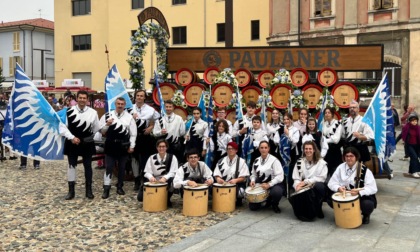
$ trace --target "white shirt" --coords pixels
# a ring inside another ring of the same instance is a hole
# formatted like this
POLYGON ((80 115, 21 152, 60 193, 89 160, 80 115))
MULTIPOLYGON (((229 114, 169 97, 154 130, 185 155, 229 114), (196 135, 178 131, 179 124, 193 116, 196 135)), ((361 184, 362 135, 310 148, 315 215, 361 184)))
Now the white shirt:
POLYGON ((160 118, 160 114, 152 107, 147 104, 143 104, 140 108, 135 105, 134 106, 131 112, 133 115, 137 115, 137 119, 135 120, 142 120, 146 123, 146 127, 148 127, 150 123, 150 121, 155 121, 159 119, 160 118))
POLYGON ((302 123, 299 119, 298 121, 293 122, 293 126, 297 128, 299 130, 300 136, 303 136, 306 130, 306 124, 302 123))
POLYGON ((167 180, 170 178, 174 177, 178 167, 178 163, 177 159, 174 154, 173 156, 172 154, 172 160, 170 166, 169 172, 165 175, 163 175, 166 171, 165 162, 168 157, 168 154, 165 154, 164 158, 162 159, 159 154, 155 154, 151 156, 150 156, 147 161, 145 167, 145 173, 144 177, 150 180, 153 176, 154 177, 158 180, 162 178, 162 177, 166 179, 167 180))
POLYGON ((323 159, 317 160, 319 161, 315 164, 311 164, 303 157, 298 160, 293 170, 293 175, 292 175, 294 182, 293 186, 296 190, 297 185, 302 181, 303 181, 308 184, 313 184, 317 182, 325 182, 325 181, 327 177, 328 169, 327 164, 323 159), (299 170, 298 166, 299 160, 301 165, 299 170))
POLYGON ((160 119, 156 121, 154 126, 153 133, 156 137, 162 136, 162 132, 161 121, 163 122, 163 128, 165 128, 167 132, 167 134, 166 139, 170 139, 172 136, 172 142, 177 142, 178 138, 185 135, 185 126, 184 122, 181 117, 177 115, 173 112, 170 116, 166 115, 160 119))
MULTIPOLYGON (((100 130, 100 124, 96 110, 93 109, 87 106, 84 107, 84 109, 81 109, 76 105, 69 108, 67 112, 70 113, 70 116, 75 116, 74 122, 80 122, 80 126, 84 124, 89 125, 86 129, 87 131, 90 128, 93 133, 94 134, 100 130)), ((66 124, 60 123, 59 126, 59 131, 60 135, 65 137, 66 139, 71 140, 75 137, 70 131, 67 127, 68 123, 66 121, 66 124)))
POLYGON ((275 157, 268 153, 267 158, 263 160, 261 156, 257 158, 252 166, 252 174, 250 178, 250 180, 255 182, 257 178, 257 173, 261 176, 258 178, 262 179, 262 183, 268 183, 271 187, 282 182, 284 178, 284 174, 282 166, 279 160, 275 157))
MULTIPOLYGON (((228 134, 224 133, 220 134, 221 133, 217 133, 217 141, 218 149, 215 151, 221 151, 221 154, 224 155, 227 151, 227 144, 232 141, 232 137, 228 134)), ((212 151, 216 150, 215 149, 215 144, 212 137, 211 139, 210 137, 209 149, 212 151)), ((203 148, 205 151, 207 148, 207 146, 205 142, 204 141, 203 148)))
MULTIPOLYGON (((299 141, 300 136, 299 134, 299 130, 295 127, 292 125, 288 127, 289 133, 287 136, 289 140, 291 143, 291 149, 294 149, 299 141)), ((276 145, 279 145, 280 141, 280 136, 278 130, 275 135, 273 140, 276 145)))
MULTIPOLYGON (((108 113, 109 114, 109 118, 113 118, 114 119, 112 124, 110 125, 115 125, 117 129, 121 127, 122 131, 128 131, 129 136, 130 148, 134 148, 135 146, 137 134, 137 127, 135 123, 135 121, 131 114, 124 110, 119 116, 117 115, 116 110, 115 110, 108 113)), ((102 133, 106 133, 108 130, 109 126, 106 125, 106 114, 105 114, 101 117, 100 121, 100 125, 102 133)))
MULTIPOLYGON (((324 136, 321 136, 320 143, 321 148, 320 153, 321 151, 321 157, 325 157, 329 148, 328 144, 324 136)), ((315 142, 315 140, 312 134, 305 134, 302 138, 302 150, 304 154, 304 148, 303 143, 308 142, 306 141, 311 141, 315 142)))
POLYGON ((194 129, 195 131, 195 136, 197 136, 201 139, 203 139, 206 137, 208 137, 209 131, 208 127, 208 123, 203 120, 200 118, 191 128, 187 134, 185 135, 190 135, 193 131, 194 129))
POLYGON ((267 136, 267 132, 265 130, 261 129, 256 130, 252 129, 251 130, 251 135, 253 143, 254 148, 258 148, 259 145, 261 141, 267 141, 269 140, 267 136))
POLYGON ((330 143, 338 144, 341 138, 343 128, 342 127, 341 123, 335 119, 332 119, 331 122, 329 122, 325 120, 322 123, 322 135, 326 138, 326 142, 329 144, 330 143))
MULTIPOLYGON (((346 119, 342 123, 343 125, 342 138, 349 139, 352 141, 356 138, 352 135, 354 132, 358 132, 362 134, 367 137, 367 140, 371 140, 374 139, 374 134, 372 130, 366 123, 362 122, 362 116, 358 115, 354 118, 350 117, 346 119)), ((362 141, 358 139, 358 143, 362 142, 362 141)))
POLYGON ((270 123, 268 123, 266 127, 268 135, 269 135, 270 140, 273 140, 276 132, 277 132, 280 127, 281 124, 279 123, 274 123, 276 124, 270 123))
POLYGON ((235 178, 236 169, 237 161, 239 158, 238 177, 238 178, 243 177, 241 178, 245 178, 249 176, 249 170, 244 159, 241 158, 236 155, 232 161, 228 156, 227 156, 220 160, 217 164, 214 171, 214 177, 221 177, 223 180, 228 181, 235 178))
POLYGON ((212 171, 210 169, 204 162, 200 161, 199 160, 198 165, 200 168, 200 170, 196 168, 192 168, 189 164, 189 162, 186 163, 178 168, 173 182, 174 184, 174 188, 181 188, 181 186, 186 186, 189 181, 191 181, 187 178, 204 178, 205 180, 209 180, 213 181, 212 175, 212 171), (184 180, 184 169, 185 167, 187 171, 186 173, 190 175, 184 180))
MULTIPOLYGON (((252 119, 255 115, 251 116, 253 117, 248 117, 248 115, 244 115, 243 118, 242 125, 243 123, 243 128, 252 128, 252 119)), ((238 119, 234 124, 233 129, 233 133, 232 137, 235 137, 240 136, 239 130, 240 132, 239 125, 240 127, 239 123, 240 123, 238 119)))
MULTIPOLYGON (((355 186, 355 179, 354 179, 357 174, 357 169, 358 161, 351 167, 351 173, 352 174, 348 175, 347 171, 349 167, 347 163, 343 163, 337 167, 330 180, 329 181, 328 186, 333 192, 337 192, 339 187, 344 186, 348 189, 349 185, 355 186)), ((366 173, 364 183, 364 190, 358 191, 361 196, 367 195, 371 195, 376 194, 378 190, 377 188, 375 179, 371 171, 367 167, 363 167, 366 169, 366 173)))

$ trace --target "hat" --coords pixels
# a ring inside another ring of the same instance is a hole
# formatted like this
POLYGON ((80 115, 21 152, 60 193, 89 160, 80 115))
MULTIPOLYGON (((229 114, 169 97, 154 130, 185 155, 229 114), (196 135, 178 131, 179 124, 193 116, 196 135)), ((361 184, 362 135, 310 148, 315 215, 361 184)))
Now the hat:
POLYGON ((411 113, 408 118, 408 122, 409 121, 415 120, 414 119, 418 121, 419 119, 417 114, 415 113, 411 113))
POLYGON ((235 149, 238 150, 238 146, 236 142, 230 142, 226 145, 229 146, 230 146, 235 149))

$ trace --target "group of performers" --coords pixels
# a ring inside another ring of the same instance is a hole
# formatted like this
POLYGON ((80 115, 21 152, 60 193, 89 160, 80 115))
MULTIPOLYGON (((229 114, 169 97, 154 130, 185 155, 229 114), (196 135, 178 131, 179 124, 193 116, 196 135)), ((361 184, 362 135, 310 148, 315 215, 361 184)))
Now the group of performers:
POLYGON ((227 108, 218 108, 212 136, 208 125, 200 116, 206 111, 194 107, 191 127, 187 130, 183 119, 174 113, 174 104, 170 101, 165 101, 166 114, 162 116, 153 108, 145 103, 146 93, 139 89, 135 94, 135 105, 131 112, 125 110, 125 99, 116 98, 116 110, 104 114, 99 120, 96 111, 86 106, 87 93, 79 91, 77 95, 77 104, 67 110, 67 125, 60 126, 60 133, 66 137, 65 153, 68 157, 68 179, 69 191, 65 200, 72 200, 75 196, 75 186, 77 157, 82 156, 85 170, 86 197, 93 200, 91 159, 95 151, 93 135, 99 131, 105 138, 105 166, 103 200, 109 197, 111 185, 112 169, 117 165, 118 171, 117 194, 124 195, 123 184, 126 164, 130 156, 139 201, 143 201, 143 186, 145 182, 156 182, 167 183, 169 195, 167 206, 171 206, 171 196, 176 191, 182 192, 185 186, 193 187, 203 183, 210 187, 215 182, 221 184, 228 183, 237 185, 237 196, 236 205, 241 205, 248 189, 261 188, 268 193, 265 202, 249 202, 249 209, 254 210, 264 207, 271 207, 275 213, 280 213, 279 202, 283 196, 288 196, 298 218, 302 220, 312 220, 316 216, 323 219, 322 203, 330 200, 332 193, 346 191, 360 196, 363 223, 369 223, 370 214, 376 206, 375 194, 377 190, 373 173, 362 164, 370 159, 366 141, 373 139, 373 132, 363 121, 359 113, 359 104, 354 101, 350 104, 349 118, 339 121, 333 118, 335 108, 326 108, 323 112, 322 130, 318 131, 316 118, 310 117, 307 109, 299 110, 299 121, 293 122, 292 114, 273 109, 271 120, 266 125, 256 113, 256 105, 253 101, 248 102, 243 120, 232 123, 225 119, 227 108), (203 161, 208 151, 214 152, 213 161, 210 166, 203 161), (293 198, 300 190, 312 189, 308 197, 293 198), (246 141, 252 141, 252 150, 242 154, 243 147, 246 141), (305 208, 308 203, 313 210, 309 213, 300 210, 305 208))

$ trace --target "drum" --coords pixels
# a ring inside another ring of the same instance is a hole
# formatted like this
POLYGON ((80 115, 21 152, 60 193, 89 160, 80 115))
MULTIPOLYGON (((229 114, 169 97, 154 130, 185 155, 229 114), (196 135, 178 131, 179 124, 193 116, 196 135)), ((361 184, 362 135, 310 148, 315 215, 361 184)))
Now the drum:
POLYGON ((167 209, 167 200, 168 196, 167 183, 155 183, 147 182, 144 184, 143 193, 143 210, 146 212, 158 212, 163 211, 167 209))
POLYGON ((343 228, 355 228, 359 227, 362 223, 359 195, 353 196, 348 192, 344 198, 342 193, 337 193, 333 194, 332 198, 333 204, 334 214, 336 225, 343 228))
POLYGON ((214 183, 213 185, 213 189, 212 210, 215 212, 219 212, 226 213, 233 212, 235 209, 236 195, 236 185, 234 184, 224 184, 214 183))
POLYGON ((308 186, 292 194, 291 195, 288 200, 292 206, 295 215, 299 220, 304 221, 312 221, 317 215, 317 206, 318 202, 317 202, 315 193, 313 187, 308 186))
POLYGON ((249 203, 260 203, 266 201, 269 195, 269 194, 268 190, 263 189, 260 185, 261 184, 256 184, 254 188, 250 187, 247 187, 245 191, 245 197, 249 203))
POLYGON ((208 209, 208 186, 200 186, 194 187, 186 186, 184 187, 183 202, 183 215, 188 216, 202 216, 207 215, 208 209))

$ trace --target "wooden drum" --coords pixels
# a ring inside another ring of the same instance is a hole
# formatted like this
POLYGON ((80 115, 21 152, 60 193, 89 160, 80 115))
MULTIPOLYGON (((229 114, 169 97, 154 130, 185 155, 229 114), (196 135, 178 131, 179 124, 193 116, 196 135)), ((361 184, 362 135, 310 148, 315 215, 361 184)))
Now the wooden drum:
POLYGON ((195 187, 186 186, 184 187, 183 202, 183 215, 188 216, 203 216, 207 215, 208 209, 208 186, 201 186, 195 187))
POLYGON ((236 195, 236 185, 234 184, 224 184, 214 183, 213 186, 213 191, 212 210, 215 212, 219 212, 226 213, 233 212, 235 209, 236 195))
POLYGON ((343 228, 355 228, 359 227, 362 223, 361 211, 360 206, 359 195, 353 196, 349 193, 346 193, 345 197, 343 197, 343 193, 335 193, 332 197, 334 213, 335 221, 336 225, 343 228))
POLYGON ((146 212, 158 212, 163 211, 167 209, 167 202, 168 194, 167 183, 153 183, 147 182, 144 184, 143 193, 143 210, 146 212))

